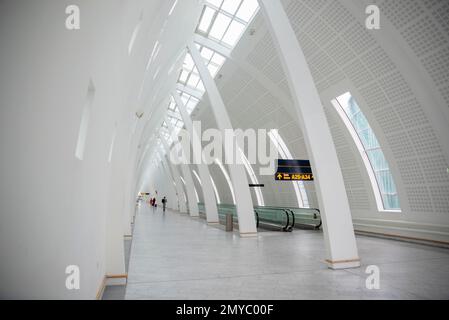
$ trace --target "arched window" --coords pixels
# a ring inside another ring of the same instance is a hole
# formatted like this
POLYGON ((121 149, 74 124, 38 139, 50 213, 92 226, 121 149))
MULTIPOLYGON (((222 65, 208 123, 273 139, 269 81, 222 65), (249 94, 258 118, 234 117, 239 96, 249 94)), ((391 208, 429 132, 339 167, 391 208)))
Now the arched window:
POLYGON ((379 143, 365 116, 349 91, 332 100, 332 103, 348 129, 360 153, 368 173, 374 193, 379 211, 400 211, 400 206, 396 187, 386 159, 379 143))
POLYGON ((219 195, 218 190, 212 177, 211 175, 210 177, 211 181, 214 191, 216 198, 217 204, 220 204, 221 202, 219 195))
MULTIPOLYGON (((243 163, 252 183, 258 185, 259 183, 257 176, 256 176, 252 167, 248 159, 245 155, 243 151, 239 147, 238 149, 240 153, 243 163)), ((264 206, 264 201, 262 192, 259 187, 254 189, 256 195, 257 203, 258 201, 258 206, 264 206)))
MULTIPOLYGON (((273 143, 277 149, 280 157, 283 159, 293 159, 293 157, 282 138, 279 134, 277 130, 269 130, 268 134, 273 143)), ((293 181, 293 185, 296 197, 298 202, 298 206, 301 208, 306 208, 310 207, 307 195, 303 181, 293 181)))
POLYGON ((233 201, 233 204, 236 204, 235 197, 235 195, 232 183, 230 177, 227 172, 220 160, 216 159, 215 158, 215 163, 219 166, 222 172, 225 177, 231 192, 232 197, 233 201))

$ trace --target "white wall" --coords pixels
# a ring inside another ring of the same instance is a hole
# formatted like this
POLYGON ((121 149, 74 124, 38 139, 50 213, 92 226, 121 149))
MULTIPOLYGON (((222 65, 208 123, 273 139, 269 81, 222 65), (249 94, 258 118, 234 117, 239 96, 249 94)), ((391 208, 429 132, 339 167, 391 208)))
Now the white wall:
POLYGON ((179 50, 193 32, 198 8, 195 1, 183 1, 170 18, 168 14, 173 2, 160 0, 155 1, 85 0, 70 1, 43 0, 39 1, 2 1, 0 5, 0 67, 1 71, 0 94, 0 122, 2 158, 0 166, 1 179, 0 266, 1 298, 23 298, 92 299, 96 297, 105 275, 124 275, 123 235, 128 234, 135 205, 139 143, 147 139, 141 134, 155 107, 151 102, 155 94, 151 81, 146 83, 142 97, 139 101, 139 91, 145 75, 152 80, 158 63, 163 66, 162 76, 154 80, 166 84, 167 72, 179 50), (87 100, 89 83, 95 88, 87 130, 84 154, 81 160, 74 156, 83 112, 87 100), (81 30, 70 31, 65 28, 66 6, 77 4, 81 11, 81 30), (80 290, 67 290, 65 286, 67 265, 79 265, 81 278, 80 290), (160 37, 166 40, 159 59, 151 69, 145 69, 155 41, 160 37), (141 26, 130 55, 128 49, 132 33, 140 20, 141 26), (144 112, 145 116, 137 122, 135 111, 144 112), (110 159, 111 143, 115 135, 114 146, 110 159), (160 32, 165 24, 165 35, 160 32))

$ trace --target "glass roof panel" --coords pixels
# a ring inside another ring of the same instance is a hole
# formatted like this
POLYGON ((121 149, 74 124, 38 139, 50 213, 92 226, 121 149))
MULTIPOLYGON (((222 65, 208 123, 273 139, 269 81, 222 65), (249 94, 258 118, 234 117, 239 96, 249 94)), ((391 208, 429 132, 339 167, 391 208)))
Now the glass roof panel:
MULTIPOLYGON (((236 44, 250 21, 258 9, 258 0, 206 0, 204 9, 197 27, 197 32, 206 37, 231 50, 236 44)), ((183 67, 178 80, 178 90, 185 105, 188 112, 193 112, 200 100, 183 91, 191 92, 191 89, 196 89, 199 98, 204 94, 205 89, 191 55, 187 52, 183 67)), ((214 78, 227 59, 214 50, 199 43, 195 43, 202 56, 209 71, 214 78)), ((183 126, 180 115, 176 112, 178 114, 173 114, 174 120, 170 120, 175 128, 175 135, 178 128, 183 126)), ((174 111, 172 106, 170 105, 169 111, 174 111)))
POLYGON ((215 64, 219 66, 222 66, 226 59, 221 55, 217 53, 215 53, 212 58, 211 61, 215 64))
POLYGON ((185 58, 183 65, 183 66, 186 70, 191 71, 194 67, 194 62, 190 54, 188 53, 185 58))
POLYGON ((257 10, 258 8, 258 4, 257 0, 244 0, 242 4, 237 12, 236 16, 241 19, 247 22, 249 22, 249 21, 257 10))
POLYGON ((217 7, 217 8, 221 6, 223 0, 207 0, 207 2, 217 7))
POLYGON ((188 76, 188 72, 184 70, 182 70, 179 80, 180 81, 184 83, 186 82, 188 76))
POLYGON ((198 29, 203 32, 207 32, 208 31, 214 16, 216 12, 215 10, 207 6, 206 6, 204 10, 199 24, 198 29))
POLYGON ((237 42, 242 34, 245 28, 245 25, 241 23, 234 20, 231 23, 222 40, 224 42, 230 46, 234 46, 237 42))
POLYGON ((196 87, 199 81, 200 80, 198 75, 194 73, 193 72, 190 76, 188 81, 187 84, 188 85, 194 88, 196 87))
POLYGON ((201 49, 201 53, 204 59, 206 59, 208 62, 212 57, 212 56, 214 53, 215 52, 206 47, 204 47, 201 49))
POLYGON ((222 5, 221 9, 227 12, 232 15, 234 15, 238 8, 239 8, 241 1, 242 0, 224 0, 224 2, 222 5))
POLYGON ((214 38, 218 40, 221 40, 229 25, 231 21, 231 18, 221 13, 219 13, 216 18, 212 27, 210 31, 209 36, 214 38))

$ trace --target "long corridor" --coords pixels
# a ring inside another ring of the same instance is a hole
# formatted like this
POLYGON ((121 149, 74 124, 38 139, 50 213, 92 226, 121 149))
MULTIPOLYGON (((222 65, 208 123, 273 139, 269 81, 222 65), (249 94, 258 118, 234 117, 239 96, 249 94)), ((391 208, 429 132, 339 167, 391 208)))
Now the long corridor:
POLYGON ((333 271, 327 268, 323 260, 325 256, 322 232, 298 230, 288 233, 269 231, 259 232, 258 238, 240 238, 237 232, 226 232, 219 226, 206 225, 205 220, 170 211, 164 214, 160 208, 154 210, 143 202, 136 216, 126 292, 126 299, 334 299, 447 299, 449 291, 449 250, 390 240, 358 236, 357 242, 362 263, 362 268, 333 271), (369 265, 377 265, 380 270, 380 289, 367 290, 365 269, 369 265))

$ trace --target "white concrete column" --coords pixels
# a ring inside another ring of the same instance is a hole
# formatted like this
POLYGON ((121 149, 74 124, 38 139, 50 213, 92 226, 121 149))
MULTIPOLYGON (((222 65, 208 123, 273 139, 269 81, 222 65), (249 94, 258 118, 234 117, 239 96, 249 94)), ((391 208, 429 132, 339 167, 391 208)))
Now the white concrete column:
MULTIPOLYGON (((191 217, 199 217, 198 201, 196 197, 194 187, 194 183, 191 171, 188 165, 184 159, 180 159, 180 166, 185 180, 186 186, 187 195, 188 199, 189 211, 191 217)), ((170 132, 174 132, 174 128, 171 123, 167 118, 166 123, 170 132)), ((184 154, 188 154, 188 150, 184 149, 185 145, 181 142, 181 146, 183 150, 184 154)))
MULTIPOLYGON (((244 166, 241 164, 228 164, 231 180, 234 188, 236 201, 236 206, 238 218, 240 236, 245 237, 257 236, 257 230, 252 199, 244 166)), ((208 94, 212 109, 219 129, 224 133, 226 129, 233 130, 232 124, 221 96, 214 80, 210 74, 199 51, 193 42, 189 42, 188 47, 189 51, 196 66, 204 86, 208 94)), ((240 156, 240 152, 235 152, 236 156, 240 156)), ((234 146, 237 142, 234 136, 234 146)))
POLYGON ((350 209, 343 179, 336 152, 320 98, 304 55, 280 0, 258 0, 264 14, 284 69, 292 95, 298 116, 299 123, 302 128, 308 151, 313 168, 319 203, 322 216, 324 233, 328 255, 326 261, 329 267, 334 269, 356 267, 360 266, 350 209))
POLYGON ((192 145, 193 149, 194 155, 199 161, 196 160, 201 181, 201 185, 203 192, 207 222, 210 223, 219 223, 219 219, 217 206, 212 184, 209 170, 207 165, 201 161, 202 152, 199 154, 195 154, 195 145, 202 147, 201 146, 200 132, 196 132, 191 119, 181 98, 176 90, 172 94, 177 105, 184 123, 190 135, 192 145))
MULTIPOLYGON (((172 170, 173 178, 174 176, 177 191, 177 195, 179 200, 179 211, 182 213, 186 213, 187 209, 185 199, 184 191, 182 186, 182 182, 180 178, 180 174, 176 167, 168 160, 167 161, 167 162, 170 166, 172 170)), ((168 145, 162 137, 160 137, 162 142, 163 147, 167 155, 168 153, 169 155, 170 150, 168 145)), ((164 157, 163 153, 160 155, 164 157)))

